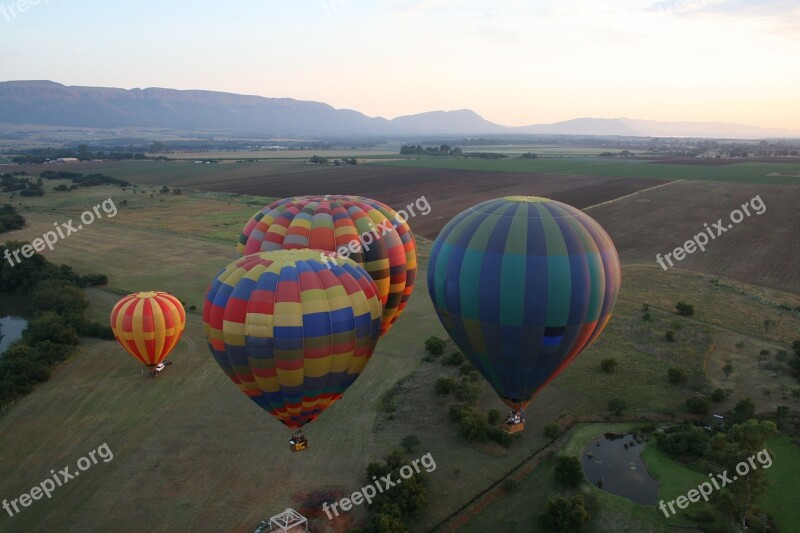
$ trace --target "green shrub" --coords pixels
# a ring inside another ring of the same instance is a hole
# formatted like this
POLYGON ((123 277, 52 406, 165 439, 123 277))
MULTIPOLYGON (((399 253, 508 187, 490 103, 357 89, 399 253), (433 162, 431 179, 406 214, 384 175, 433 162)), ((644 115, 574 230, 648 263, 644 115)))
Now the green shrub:
POLYGON ((548 438, 552 440, 558 437, 560 433, 560 425, 553 423, 544 425, 544 435, 548 438))
POLYGON ((700 397, 690 397, 685 402, 687 409, 690 413, 695 414, 704 415, 709 413, 709 405, 708 401, 704 398, 700 397))
POLYGON ((462 353, 458 351, 453 351, 443 358, 442 359, 442 364, 446 366, 459 366, 467 360, 462 353))
POLYGON ((669 382, 673 384, 683 384, 688 380, 688 376, 684 370, 675 368, 670 368, 667 370, 669 382))
POLYGON ((582 467, 579 459, 575 456, 562 455, 558 457, 555 469, 555 478, 558 483, 566 487, 577 487, 584 479, 582 467))
POLYGON ((609 358, 601 360, 601 368, 603 372, 611 374, 615 372, 617 365, 617 360, 614 358, 609 358))
POLYGON ((711 400, 718 403, 722 402, 726 399, 728 395, 727 391, 723 389, 718 388, 713 391, 711 395, 711 400))
POLYGON ((432 336, 425 340, 425 348, 428 353, 432 355, 437 356, 444 354, 445 341, 435 336, 432 336))
POLYGON ((457 381, 451 377, 447 377, 445 378, 440 378, 436 381, 435 388, 436 395, 441 396, 447 396, 455 390, 458 385, 457 381))
POLYGON ((608 410, 612 412, 618 416, 622 415, 625 409, 626 410, 628 406, 627 401, 617 398, 611 398, 607 404, 608 410))

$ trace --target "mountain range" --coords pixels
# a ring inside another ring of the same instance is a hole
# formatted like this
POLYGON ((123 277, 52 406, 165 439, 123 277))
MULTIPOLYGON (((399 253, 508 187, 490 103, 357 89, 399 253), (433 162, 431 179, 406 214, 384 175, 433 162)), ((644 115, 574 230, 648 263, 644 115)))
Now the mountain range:
POLYGON ((326 103, 198 90, 180 90, 159 88, 133 89, 69 86, 50 81, 0 81, 0 123, 89 128, 153 128, 200 132, 209 131, 265 135, 334 137, 341 136, 494 135, 539 134, 740 138, 799 137, 800 130, 771 129, 741 124, 686 122, 666 122, 620 118, 579 118, 562 122, 508 128, 488 121, 472 110, 434 111, 388 119, 368 116, 355 110, 334 108, 326 103))

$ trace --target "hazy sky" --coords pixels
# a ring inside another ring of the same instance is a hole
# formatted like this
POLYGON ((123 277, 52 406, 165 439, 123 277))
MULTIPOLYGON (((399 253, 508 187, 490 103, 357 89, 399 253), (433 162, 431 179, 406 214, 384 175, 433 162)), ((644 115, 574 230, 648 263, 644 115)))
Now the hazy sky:
POLYGON ((47 79, 70 85, 204 89, 321 101, 387 118, 429 110, 470 108, 492 121, 507 125, 527 125, 589 116, 748 123, 761 126, 800 129, 800 0, 611 0, 602 2, 561 0, 232 0, 228 1, 182 0, 42 0, 20 12, 16 0, 0 0, 0 80, 47 79))

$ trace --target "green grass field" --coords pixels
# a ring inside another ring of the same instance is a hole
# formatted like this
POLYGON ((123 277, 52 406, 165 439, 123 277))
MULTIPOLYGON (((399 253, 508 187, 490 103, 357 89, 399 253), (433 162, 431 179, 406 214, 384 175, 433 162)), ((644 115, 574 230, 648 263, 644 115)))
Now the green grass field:
POLYGON ((800 164, 770 163, 740 163, 722 166, 709 166, 654 163, 642 160, 624 160, 589 157, 577 158, 565 157, 527 160, 513 158, 492 160, 472 158, 426 158, 375 162, 370 164, 381 165, 441 169, 454 169, 486 171, 540 173, 610 177, 722 181, 738 183, 791 184, 800 182, 800 164), (771 175, 780 173, 794 173, 793 176, 771 175))
POLYGON ((769 483, 764 496, 761 501, 761 507, 768 513, 774 517, 779 530, 788 532, 795 530, 800 522, 800 508, 797 504, 797 474, 800 470, 800 446, 785 436, 780 436, 767 441, 767 447, 773 460, 773 465, 765 473, 765 478, 769 483))

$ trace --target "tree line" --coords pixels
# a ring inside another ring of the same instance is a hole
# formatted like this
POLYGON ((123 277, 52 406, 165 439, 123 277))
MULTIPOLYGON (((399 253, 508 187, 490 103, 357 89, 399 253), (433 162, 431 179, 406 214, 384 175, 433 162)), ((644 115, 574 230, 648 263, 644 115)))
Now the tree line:
MULTIPOLYGON (((53 368, 73 354, 80 341, 79 336, 114 339, 110 326, 88 320, 83 317, 89 303, 82 289, 89 286, 105 285, 109 279, 103 274, 78 275, 67 264, 55 265, 37 253, 12 268, 7 262, 0 263, 0 292, 13 294, 28 304, 30 319, 21 339, 12 344, 0 358, 0 410, 32 391, 35 384, 48 380, 53 368)), ((0 255, 4 254, 6 249, 17 249, 27 243, 10 241, 0 246, 0 255)))

